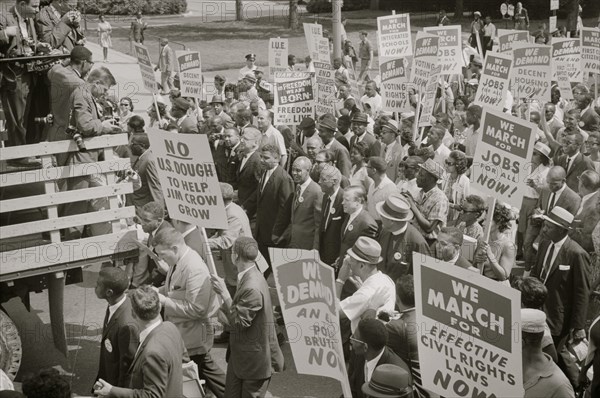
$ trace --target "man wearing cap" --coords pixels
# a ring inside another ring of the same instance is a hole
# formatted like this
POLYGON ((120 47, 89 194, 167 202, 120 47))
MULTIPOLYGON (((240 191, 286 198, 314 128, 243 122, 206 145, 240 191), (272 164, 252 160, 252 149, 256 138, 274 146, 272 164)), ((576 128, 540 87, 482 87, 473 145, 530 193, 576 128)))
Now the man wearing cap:
POLYGON ((342 204, 344 191, 340 188, 340 184, 342 176, 339 170, 333 166, 325 164, 320 171, 319 184, 323 193, 323 197, 321 222, 319 228, 319 253, 321 261, 329 265, 334 265, 336 260, 340 256, 341 234, 342 228, 344 221, 344 212, 342 204))
POLYGON ((427 159, 423 164, 419 165, 420 169, 417 175, 417 185, 422 191, 422 195, 419 203, 410 195, 405 193, 404 196, 409 203, 415 217, 413 224, 422 232, 429 245, 437 239, 437 235, 441 227, 445 226, 447 219, 449 204, 448 200, 446 196, 437 185, 437 182, 444 177, 444 169, 437 163, 431 159, 427 159))
POLYGON ((245 57, 246 65, 239 70, 238 81, 240 81, 245 78, 249 75, 249 71, 254 76, 253 72, 257 69, 257 66, 255 65, 256 55, 251 53, 252 54, 247 54, 245 57))
POLYGON ((368 310, 383 311, 390 313, 395 309, 395 286, 390 277, 377 270, 378 264, 382 261, 381 254, 381 247, 378 242, 371 238, 361 235, 343 257, 343 264, 336 280, 336 289, 337 299, 341 298, 343 285, 348 281, 356 286, 360 286, 351 296, 339 301, 340 317, 350 320, 351 331, 355 332, 363 314, 368 310))
POLYGON ((399 366, 392 364, 381 364, 375 369, 369 382, 365 382, 362 387, 362 392, 365 398, 409 398, 413 396, 413 390, 411 386, 411 379, 410 372, 399 366))
POLYGON ((541 216, 544 220, 536 264, 531 275, 539 278, 548 289, 548 295, 543 308, 547 316, 548 323, 559 357, 558 364, 568 377, 573 385, 577 385, 578 372, 569 372, 570 367, 562 358, 566 350, 566 342, 571 340, 574 345, 586 337, 585 326, 591 285, 590 276, 590 259, 588 253, 568 236, 574 216, 562 207, 556 206, 547 215, 541 216))
POLYGON ((240 153, 242 156, 239 165, 237 174, 238 202, 244 209, 247 200, 256 196, 257 188, 261 171, 261 162, 258 150, 261 138, 261 134, 259 130, 254 127, 248 127, 243 130, 240 142, 240 153))
POLYGON ((413 218, 413 214, 404 198, 397 194, 392 194, 386 198, 386 200, 377 204, 376 209, 381 219, 382 227, 379 239, 381 243, 383 260, 379 267, 381 271, 390 276, 391 280, 396 280, 402 275, 412 272, 412 252, 418 252, 424 254, 429 255, 429 247, 423 236, 410 222, 413 218))
POLYGON ((387 166, 386 171, 387 176, 391 181, 395 182, 398 176, 398 166, 404 156, 404 151, 398 139, 399 132, 391 120, 385 123, 384 123, 380 130, 382 146, 380 156, 384 159, 387 166))
POLYGON ((252 109, 251 105, 254 100, 257 104, 257 109, 266 110, 266 106, 262 98, 261 99, 256 88, 257 78, 253 72, 248 72, 243 78, 239 84, 240 96, 240 102, 245 103, 248 107, 252 109))
POLYGON ((524 398, 553 397, 559 398, 575 397, 575 393, 571 384, 560 368, 556 365, 550 356, 542 351, 542 341, 544 334, 544 329, 546 322, 546 315, 541 311, 536 309, 522 308, 521 313, 522 362, 523 364, 523 381, 525 392, 524 398))
POLYGON ((170 112, 171 116, 175 119, 178 131, 178 133, 183 134, 199 134, 197 123, 195 119, 188 114, 188 110, 190 109, 191 105, 185 98, 180 97, 176 98, 172 101, 172 106, 170 112))
POLYGON ((377 86, 375 81, 370 81, 366 83, 364 91, 365 94, 361 97, 360 101, 364 109, 366 109, 368 104, 371 110, 371 118, 376 119, 382 110, 382 98, 377 91, 377 86))
POLYGON ((367 133, 367 127, 369 122, 367 114, 361 112, 354 115, 351 120, 351 127, 354 134, 350 142, 350 146, 351 150, 357 142, 365 142, 369 147, 369 156, 378 156, 381 151, 381 145, 373 135, 367 133))
POLYGON ((225 125, 228 125, 233 124, 233 120, 230 115, 225 112, 223 108, 224 103, 223 98, 221 95, 214 95, 211 100, 210 105, 212 105, 215 111, 215 116, 220 117, 223 121, 225 125))
POLYGON ((335 118, 332 114, 324 114, 319 121, 319 136, 322 140, 324 145, 324 149, 331 151, 334 157, 334 166, 339 169, 343 176, 349 176, 351 165, 349 153, 348 151, 335 137, 337 126, 335 118))
POLYGON ((280 166, 284 166, 288 157, 284 139, 280 131, 272 125, 272 113, 267 110, 260 110, 257 117, 257 126, 262 134, 261 142, 260 146, 271 145, 275 146, 278 148, 281 155, 280 160, 280 166))
POLYGON ((168 94, 169 90, 175 88, 173 82, 173 78, 172 74, 175 68, 175 60, 173 51, 168 44, 168 38, 160 38, 160 44, 161 48, 160 50, 159 59, 154 71, 159 70, 161 71, 161 84, 162 90, 161 94, 164 95, 168 94))
POLYGON ((374 58, 373 53, 373 48, 371 42, 367 38, 368 33, 365 31, 361 31, 359 35, 360 37, 360 41, 358 55, 360 59, 360 72, 357 81, 359 82, 364 78, 366 82, 370 80, 369 72, 371 68, 371 64, 374 58))
POLYGON ((396 186, 393 181, 388 178, 386 173, 387 169, 387 165, 384 160, 384 159, 378 156, 369 157, 368 163, 366 167, 368 176, 373 182, 369 187, 367 193, 367 208, 369 213, 378 224, 380 227, 381 223, 381 219, 379 214, 376 209, 376 205, 381 202, 385 201, 386 198, 395 193, 399 193, 396 186))
POLYGON ((309 173, 312 165, 310 161, 307 157, 301 156, 296 159, 293 164, 291 170, 291 175, 296 185, 296 189, 294 194, 290 196, 284 212, 279 215, 288 219, 283 221, 288 225, 280 238, 275 243, 283 244, 287 247, 306 250, 319 250, 319 230, 321 222, 321 209, 323 197, 323 193, 319 185, 310 178, 309 173))

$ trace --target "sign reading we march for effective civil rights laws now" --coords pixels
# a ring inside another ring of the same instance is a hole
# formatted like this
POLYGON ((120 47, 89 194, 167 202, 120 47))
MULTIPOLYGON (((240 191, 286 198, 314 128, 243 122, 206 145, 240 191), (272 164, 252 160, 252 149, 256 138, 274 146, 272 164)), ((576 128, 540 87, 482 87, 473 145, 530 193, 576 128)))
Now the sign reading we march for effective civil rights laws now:
POLYGON ((269 252, 272 260, 274 278, 291 349, 296 367, 297 373, 329 377, 341 381, 345 395, 350 398, 349 387, 343 351, 339 322, 334 271, 331 267, 319 261, 318 251, 269 248, 269 252))
POLYGON ((275 73, 274 108, 274 124, 277 125, 281 124, 290 126, 295 125, 299 125, 302 120, 307 117, 313 117, 314 107, 314 94, 312 80, 310 74, 305 72, 291 72, 287 73, 275 73))
POLYGON ((415 252, 413 253, 416 320, 418 327, 418 344, 419 362, 427 366, 420 366, 423 388, 445 397, 523 397, 522 362, 520 324, 520 292, 476 273, 415 252))
POLYGON ((181 97, 191 97, 201 99, 203 95, 202 90, 202 83, 201 62, 200 53, 192 51, 176 51, 176 56, 179 70, 181 97))
POLYGON ((481 120, 481 130, 473 160, 473 172, 471 176, 471 189, 485 197, 489 195, 496 198, 500 202, 519 208, 522 204, 523 193, 526 189, 526 179, 529 171, 527 166, 530 162, 536 137, 535 126, 531 123, 504 113, 484 107, 481 120))
POLYGON ((159 176, 168 212, 171 218, 191 223, 200 227, 222 229, 227 229, 227 218, 218 179, 213 161, 207 136, 196 134, 178 134, 150 128, 148 134, 152 152, 155 157, 159 176))
POLYGON ((157 91, 157 83, 155 78, 154 71, 148 50, 145 46, 134 42, 134 49, 137 60, 139 65, 144 86, 149 92, 154 93, 157 91))

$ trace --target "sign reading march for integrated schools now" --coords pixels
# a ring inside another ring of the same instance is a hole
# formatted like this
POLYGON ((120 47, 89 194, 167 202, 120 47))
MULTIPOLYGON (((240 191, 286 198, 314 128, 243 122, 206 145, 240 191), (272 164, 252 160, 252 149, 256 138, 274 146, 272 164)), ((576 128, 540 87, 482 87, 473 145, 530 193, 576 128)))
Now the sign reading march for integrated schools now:
POLYGON ((536 137, 535 126, 531 123, 504 113, 484 107, 481 122, 481 130, 473 160, 473 172, 471 178, 471 188, 482 195, 495 197, 499 201, 518 208, 522 205, 523 194, 526 189, 526 179, 529 172, 527 167, 531 158, 536 137))
POLYGON ((483 276, 424 255, 413 253, 416 320, 420 332, 418 338, 419 362, 428 365, 420 367, 423 388, 446 397, 523 397, 522 362, 520 331, 520 292, 483 276))
POLYGON ((176 55, 180 76, 180 81, 181 97, 190 97, 202 99, 203 95, 202 90, 202 85, 201 62, 200 53, 196 51, 176 51, 176 55))
POLYGON ((410 14, 397 14, 377 18, 378 27, 379 53, 379 58, 394 58, 412 56, 412 48, 410 24, 410 14))
POLYGON ((213 161, 207 136, 196 134, 178 134, 150 128, 148 135, 153 154, 155 155, 158 172, 168 212, 171 218, 187 222, 200 227, 223 229, 227 228, 227 218, 218 179, 213 161))

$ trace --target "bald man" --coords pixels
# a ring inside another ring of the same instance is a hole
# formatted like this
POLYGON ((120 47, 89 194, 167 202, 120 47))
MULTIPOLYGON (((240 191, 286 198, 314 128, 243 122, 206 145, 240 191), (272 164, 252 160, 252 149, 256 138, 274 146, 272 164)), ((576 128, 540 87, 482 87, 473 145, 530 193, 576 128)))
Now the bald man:
POLYGON ((272 115, 270 111, 266 110, 259 110, 256 120, 257 121, 257 125, 262 134, 260 146, 262 147, 268 144, 278 147, 281 155, 280 164, 283 168, 287 160, 287 152, 284 139, 282 135, 272 124, 272 115))
POLYGON ((542 221, 541 216, 549 214, 552 209, 557 206, 561 207, 575 215, 579 208, 581 201, 581 197, 566 185, 566 173, 564 169, 558 165, 549 169, 546 179, 548 187, 541 190, 537 205, 531 216, 531 222, 528 224, 524 239, 524 255, 527 269, 535 265, 536 260, 536 256, 533 245, 539 236, 541 231, 542 221))
POLYGON ((281 217, 285 217, 289 220, 289 224, 281 237, 274 241, 287 247, 308 250, 319 250, 319 232, 322 215, 321 212, 323 193, 320 186, 310 178, 311 162, 307 157, 301 156, 294 161, 291 171, 292 178, 296 186, 295 192, 288 201, 285 212, 280 213, 281 217))

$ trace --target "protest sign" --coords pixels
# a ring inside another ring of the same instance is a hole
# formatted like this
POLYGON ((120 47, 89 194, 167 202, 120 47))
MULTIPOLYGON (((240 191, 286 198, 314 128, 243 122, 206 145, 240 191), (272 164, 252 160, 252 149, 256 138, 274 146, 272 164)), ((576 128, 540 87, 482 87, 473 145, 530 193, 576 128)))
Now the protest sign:
POLYGON ((513 43, 513 65, 511 73, 512 83, 511 87, 514 99, 522 99, 537 100, 541 103, 545 103, 550 101, 551 82, 552 73, 550 64, 551 56, 551 46, 525 43, 513 43))
MULTIPOLYGON (((550 10, 558 10, 559 8, 559 0, 550 0, 550 10)), ((550 32, 552 32, 551 30, 550 32)))
POLYGON ((574 82, 582 82, 583 75, 581 69, 581 40, 578 38, 552 38, 552 73, 553 77, 552 80, 556 80, 556 69, 558 65, 562 65, 565 67, 571 81, 574 82))
POLYGON ((428 80, 426 87, 425 95, 422 101, 422 107, 420 116, 418 124, 420 126, 418 127, 431 126, 430 118, 432 115, 435 104, 435 102, 438 86, 438 81, 440 77, 441 69, 441 65, 436 65, 431 71, 429 75, 428 80))
POLYGON ((276 72, 285 72, 288 66, 287 62, 288 54, 288 39, 275 38, 271 38, 269 42, 269 78, 272 82, 276 72))
POLYGON ((590 73, 600 74, 600 29, 596 28, 587 28, 583 27, 581 31, 581 50, 582 70, 585 77, 590 73))
POLYGON ((559 90, 561 94, 561 98, 565 99, 565 100, 569 101, 574 99, 571 86, 568 72, 566 66, 561 64, 557 66, 556 73, 556 79, 559 90))
POLYGON ((498 29, 498 47, 497 51, 501 53, 511 52, 513 48, 513 44, 518 42, 529 43, 529 32, 527 31, 512 30, 498 29))
POLYGON ((148 50, 146 47, 140 44, 134 42, 134 47, 135 53, 140 69, 143 82, 145 88, 152 93, 154 93, 158 90, 153 67, 148 50))
POLYGON ((490 196, 494 197, 499 201, 518 208, 522 205, 523 194, 526 190, 526 180, 528 173, 526 165, 530 162, 536 137, 535 125, 529 122, 505 113, 484 107, 481 122, 481 131, 473 159, 473 172, 471 176, 471 189, 478 192, 482 197, 490 196))
POLYGON ((479 274, 416 252, 413 254, 417 332, 419 363, 428 365, 420 368, 423 388, 445 397, 523 397, 522 346, 520 335, 520 311, 521 303, 520 292, 479 274))
POLYGON ((377 18, 379 47, 379 57, 388 58, 396 58, 410 56, 412 55, 411 30, 410 27, 410 14, 397 14, 377 18))
POLYGON ((381 81, 380 85, 382 101, 382 107, 384 111, 391 112, 401 112, 411 110, 408 91, 408 77, 409 67, 407 58, 400 58, 380 62, 380 75, 381 81))
POLYGON ((553 32, 556 31, 557 27, 557 16, 550 16, 549 19, 549 26, 548 30, 549 32, 553 32))
POLYGON ((326 113, 335 114, 334 104, 336 100, 335 93, 335 85, 334 72, 332 66, 328 63, 318 62, 314 62, 316 85, 316 96, 315 109, 317 115, 322 115, 326 113))
POLYGON ((202 98, 202 84, 201 61, 200 53, 192 51, 176 51, 176 56, 179 69, 181 95, 184 97, 202 98))
POLYGON ((274 103, 275 115, 273 124, 277 125, 282 124, 291 126, 294 125, 299 125, 304 118, 314 116, 314 97, 312 81, 310 74, 305 72, 294 72, 290 73, 275 73, 274 103))
POLYGON ((211 153, 207 135, 193 134, 177 134, 151 128, 147 131, 153 155, 155 156, 158 173, 168 212, 171 218, 184 221, 201 227, 223 229, 227 228, 227 218, 217 175, 211 153))
POLYGON ((504 106, 504 99, 509 85, 510 73, 512 62, 512 57, 508 54, 501 54, 488 51, 485 60, 477 92, 475 96, 474 103, 481 106, 488 106, 502 111, 504 106))
POLYGON ((319 59, 318 51, 319 45, 319 39, 323 37, 322 25, 318 24, 305 23, 303 24, 305 36, 309 53, 313 61, 319 59))
POLYGON ((315 61, 329 63, 331 63, 330 53, 330 49, 329 40, 326 38, 322 37, 318 39, 317 44, 318 44, 317 51, 317 58, 313 60, 315 61))
POLYGON ((329 377, 341 381, 345 397, 351 397, 343 351, 339 323, 334 269, 319 261, 318 251, 276 249, 270 247, 269 252, 272 261, 274 278, 281 308, 296 369, 299 374, 305 374, 329 377))
MULTIPOLYGON (((357 76, 354 69, 354 64, 353 66, 351 62, 347 69, 349 77, 349 82, 350 90, 352 97, 356 99, 360 99, 361 95, 358 84, 357 76)), ((358 100, 356 104, 362 111, 362 106, 358 100)))
POLYGON ((411 80, 419 94, 422 95, 425 91, 429 75, 430 72, 437 63, 438 46, 439 40, 438 36, 422 32, 418 32, 415 42, 415 50, 411 80))
POLYGON ((433 27, 428 27, 424 28, 425 32, 438 35, 439 39, 438 57, 439 63, 442 67, 441 71, 441 75, 445 75, 462 74, 463 60, 462 55, 461 32, 461 25, 453 25, 455 26, 433 27))

